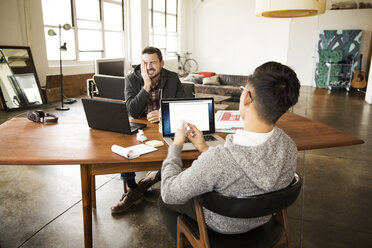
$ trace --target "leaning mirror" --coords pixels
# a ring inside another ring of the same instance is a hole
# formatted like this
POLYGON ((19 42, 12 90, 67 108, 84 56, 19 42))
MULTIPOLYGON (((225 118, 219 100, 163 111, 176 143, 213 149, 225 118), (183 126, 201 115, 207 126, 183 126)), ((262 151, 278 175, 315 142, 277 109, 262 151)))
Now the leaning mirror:
POLYGON ((0 46, 0 95, 2 103, 6 111, 34 107, 43 104, 43 99, 39 82, 33 61, 31 52, 29 47, 20 47, 0 46))

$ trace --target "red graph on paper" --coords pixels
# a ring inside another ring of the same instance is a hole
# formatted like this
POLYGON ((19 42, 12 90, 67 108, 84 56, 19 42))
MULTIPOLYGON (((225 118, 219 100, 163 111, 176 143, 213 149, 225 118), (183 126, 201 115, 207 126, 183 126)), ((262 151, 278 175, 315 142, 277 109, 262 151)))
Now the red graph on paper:
POLYGON ((225 114, 224 112, 220 120, 223 121, 239 121, 240 119, 240 114, 237 114, 229 112, 225 112, 225 114))

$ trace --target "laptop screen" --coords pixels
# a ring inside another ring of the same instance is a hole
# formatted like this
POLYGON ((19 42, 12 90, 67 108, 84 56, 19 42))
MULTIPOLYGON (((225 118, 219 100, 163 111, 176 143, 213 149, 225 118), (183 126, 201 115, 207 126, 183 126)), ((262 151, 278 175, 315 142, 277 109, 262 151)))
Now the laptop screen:
POLYGON ((135 132, 138 128, 142 128, 146 127, 146 124, 134 124, 129 122, 129 120, 125 102, 121 100, 102 98, 82 98, 83 107, 89 127, 103 130, 123 133, 128 134, 135 132))
POLYGON ((181 121, 183 120, 194 125, 205 134, 215 133, 214 108, 214 103, 213 98, 191 98, 185 99, 179 98, 181 99, 162 99, 161 102, 162 122, 162 126, 163 136, 173 136, 179 126, 181 121))

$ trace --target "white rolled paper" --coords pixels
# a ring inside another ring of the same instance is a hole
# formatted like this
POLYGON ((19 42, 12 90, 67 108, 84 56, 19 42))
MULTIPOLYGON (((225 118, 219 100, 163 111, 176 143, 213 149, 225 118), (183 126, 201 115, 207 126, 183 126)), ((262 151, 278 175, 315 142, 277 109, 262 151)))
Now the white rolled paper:
POLYGON ((134 153, 131 149, 126 148, 116 145, 112 145, 111 150, 115 153, 128 159, 132 159, 138 157, 139 157, 139 155, 134 153))

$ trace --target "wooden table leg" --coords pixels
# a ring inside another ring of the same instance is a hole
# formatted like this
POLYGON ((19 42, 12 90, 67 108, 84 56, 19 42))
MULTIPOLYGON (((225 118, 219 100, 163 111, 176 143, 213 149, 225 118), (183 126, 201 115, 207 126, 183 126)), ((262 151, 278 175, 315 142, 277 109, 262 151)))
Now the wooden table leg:
POLYGON ((91 178, 91 191, 92 203, 92 207, 95 208, 96 208, 96 190, 95 179, 95 175, 92 175, 91 178))
POLYGON ((82 200, 83 212, 84 235, 84 242, 85 248, 90 248, 93 246, 92 235, 92 204, 91 177, 92 177, 91 173, 91 169, 90 165, 80 165, 81 175, 82 200))

